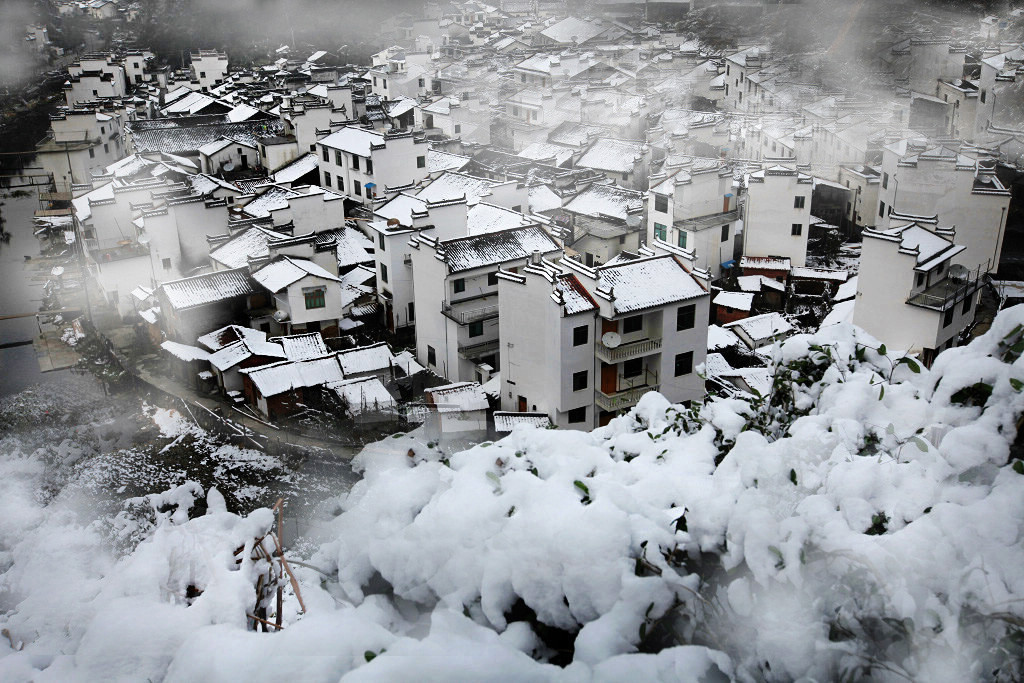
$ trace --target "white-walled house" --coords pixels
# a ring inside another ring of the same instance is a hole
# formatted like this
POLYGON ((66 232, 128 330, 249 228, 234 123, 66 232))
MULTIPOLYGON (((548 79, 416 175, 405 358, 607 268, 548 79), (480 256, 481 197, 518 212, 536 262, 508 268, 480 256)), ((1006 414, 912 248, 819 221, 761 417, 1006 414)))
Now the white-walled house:
POLYGON ((421 364, 452 381, 486 381, 492 371, 498 367, 499 344, 498 325, 498 269, 518 269, 537 255, 561 255, 561 247, 541 226, 531 226, 447 240, 436 239, 425 231, 410 239, 416 318, 416 337, 417 359, 421 364))
POLYGON ((929 366, 937 353, 956 344, 958 336, 973 320, 981 282, 978 271, 968 272, 961 266, 952 266, 952 260, 966 248, 953 243, 953 230, 917 222, 909 222, 882 230, 864 229, 853 322, 892 348, 922 354, 923 363, 929 366))
POLYGON ((1011 196, 1011 190, 1002 184, 995 172, 996 159, 977 159, 950 148, 902 139, 883 148, 877 217, 877 226, 881 229, 906 222, 906 217, 937 217, 937 225, 947 225, 955 228, 964 248, 955 261, 972 270, 980 266, 992 271, 997 270, 1002 248, 1011 196))
POLYGON ((672 254, 645 257, 591 269, 566 258, 557 264, 539 259, 515 273, 502 270, 498 275, 501 342, 501 404, 504 411, 545 413, 556 426, 588 430, 608 422, 613 416, 634 406, 646 391, 659 391, 674 403, 702 399, 705 385, 696 368, 705 361, 710 297, 706 284, 694 277, 672 254))
POLYGON ((268 309, 262 317, 253 311, 252 326, 257 327, 268 322, 273 333, 291 334, 297 331, 312 332, 317 331, 328 334, 337 333, 339 322, 344 313, 339 278, 311 261, 285 256, 281 256, 252 272, 252 279, 273 295, 273 310, 268 309))
POLYGON ((747 194, 744 213, 744 234, 743 255, 748 256, 769 256, 789 258, 793 267, 806 265, 807 242, 811 216, 810 212, 813 182, 811 177, 800 173, 794 168, 783 165, 776 165, 751 174, 747 177, 747 194))
POLYGON ((695 252, 698 267, 709 270, 714 278, 720 277, 723 263, 733 260, 741 224, 741 213, 731 167, 716 161, 706 161, 678 171, 655 185, 648 194, 647 244, 653 244, 656 239, 695 252))
POLYGON ((190 54, 191 61, 190 69, 193 80, 200 90, 206 91, 214 86, 220 84, 226 77, 228 70, 228 56, 215 50, 200 50, 199 52, 190 54))
POLYGON ((838 173, 838 182, 850 190, 853 196, 848 201, 845 216, 849 223, 860 228, 876 226, 877 211, 881 174, 880 167, 875 167, 858 164, 848 165, 840 165, 838 173))
POLYGON ((425 140, 414 138, 411 132, 383 133, 356 126, 346 126, 317 142, 319 157, 318 163, 323 187, 336 190, 368 206, 373 206, 374 198, 409 188, 427 176, 426 158, 428 147, 425 140))

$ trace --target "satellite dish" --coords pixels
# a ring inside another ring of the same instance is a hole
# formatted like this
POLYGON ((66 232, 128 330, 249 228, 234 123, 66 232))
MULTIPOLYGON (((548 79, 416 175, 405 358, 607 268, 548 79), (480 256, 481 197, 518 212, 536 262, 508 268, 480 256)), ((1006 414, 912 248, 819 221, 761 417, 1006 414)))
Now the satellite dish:
POLYGON ((54 276, 59 277, 64 274, 65 270, 63 266, 57 266, 52 269, 51 274, 54 276))
POLYGON ((288 319, 288 313, 281 310, 277 310, 273 313, 273 317, 277 322, 282 323, 288 319))
POLYGON ((617 332, 611 331, 605 333, 601 338, 603 345, 609 348, 617 348, 621 343, 621 336, 617 332))
POLYGON ((234 163, 228 162, 222 167, 222 171, 225 172, 231 172, 235 170, 235 167, 234 163))

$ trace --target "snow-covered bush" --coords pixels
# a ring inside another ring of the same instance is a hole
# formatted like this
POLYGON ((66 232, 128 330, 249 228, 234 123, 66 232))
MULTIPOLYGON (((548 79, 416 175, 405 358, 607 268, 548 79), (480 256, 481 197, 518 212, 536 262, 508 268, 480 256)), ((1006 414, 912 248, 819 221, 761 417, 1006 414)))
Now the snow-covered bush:
POLYGON ((649 393, 632 412, 591 433, 518 427, 508 438, 447 454, 409 434, 369 446, 357 460, 365 476, 339 503, 340 514, 319 531, 323 543, 298 570, 306 611, 288 594, 281 634, 247 630, 253 576, 232 552, 266 531, 274 520, 266 509, 244 518, 225 511, 223 501, 207 493, 207 513, 188 519, 194 486, 148 499, 154 531, 126 558, 75 564, 83 546, 98 543, 95 529, 76 530, 38 510, 25 520, 49 540, 14 544, 0 586, 9 605, 0 669, 3 680, 143 678, 174 680, 627 680, 1019 680, 1024 639, 1024 470, 1016 437, 1024 403, 1024 307, 1003 312, 984 337, 940 355, 930 370, 900 357, 849 325, 791 338, 775 350, 775 382, 768 396, 719 399, 685 409, 649 393), (68 565, 58 572, 44 564, 52 556, 68 565))

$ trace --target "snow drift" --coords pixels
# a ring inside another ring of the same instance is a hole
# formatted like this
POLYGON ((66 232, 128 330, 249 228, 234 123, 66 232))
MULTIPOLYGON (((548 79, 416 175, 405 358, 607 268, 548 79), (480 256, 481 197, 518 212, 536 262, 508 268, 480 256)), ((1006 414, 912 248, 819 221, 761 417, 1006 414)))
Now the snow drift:
POLYGON ((775 379, 770 396, 712 400, 689 409, 648 394, 632 412, 591 433, 519 427, 502 441, 447 455, 409 433, 375 445, 357 459, 365 477, 347 495, 300 576, 306 614, 287 596, 282 633, 258 633, 245 628, 253 597, 251 575, 230 560, 233 549, 270 527, 270 511, 234 516, 212 494, 203 516, 168 514, 130 555, 90 567, 75 566, 76 556, 41 576, 25 569, 45 555, 57 535, 72 545, 89 540, 89 529, 74 533, 49 510, 36 511, 17 540, 5 531, 5 629, 0 669, 3 680, 101 678, 303 680, 573 680, 858 680, 1014 680, 1020 677, 1024 616, 1024 470, 1016 442, 1024 401, 1024 306, 1002 312, 984 337, 941 354, 931 370, 892 352, 847 323, 792 338, 775 349, 775 379), (62 582, 60 610, 44 595, 62 582), (198 599, 184 599, 187 584, 202 589, 198 599))

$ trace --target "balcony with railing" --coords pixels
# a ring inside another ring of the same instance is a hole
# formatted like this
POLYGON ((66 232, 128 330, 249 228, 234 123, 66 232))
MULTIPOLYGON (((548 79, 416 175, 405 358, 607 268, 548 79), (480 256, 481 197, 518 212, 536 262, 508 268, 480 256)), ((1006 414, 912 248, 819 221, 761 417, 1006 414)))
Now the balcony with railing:
POLYGON ((118 240, 108 240, 84 239, 84 246, 93 260, 99 264, 103 263, 149 255, 149 247, 130 239, 118 240))
POLYGON ((472 360, 495 353, 499 348, 499 339, 492 339, 487 341, 474 341, 460 342, 458 346, 458 352, 461 357, 472 360))
POLYGON ((950 272, 948 276, 923 290, 908 297, 907 304, 923 308, 943 311, 972 295, 981 287, 982 279, 987 272, 988 264, 969 271, 964 270, 959 273, 950 272))
POLYGON ((612 392, 606 392, 603 386, 595 392, 595 402, 602 410, 613 412, 627 409, 636 405, 644 394, 650 391, 657 391, 660 387, 658 380, 658 373, 651 370, 646 370, 638 376, 628 378, 620 375, 616 379, 616 390, 612 392))
POLYGON ((475 322, 498 317, 498 306, 496 297, 487 298, 463 300, 454 302, 442 301, 441 313, 458 324, 465 325, 475 322))
POLYGON ((662 347, 662 339, 646 339, 624 344, 613 348, 609 347, 598 341, 595 345, 595 355, 602 361, 609 364, 614 364, 653 354, 659 353, 662 347))
POLYGON ((741 206, 733 210, 684 219, 678 219, 673 222, 674 228, 695 232, 710 228, 719 227, 726 224, 734 222, 740 218, 741 206))

